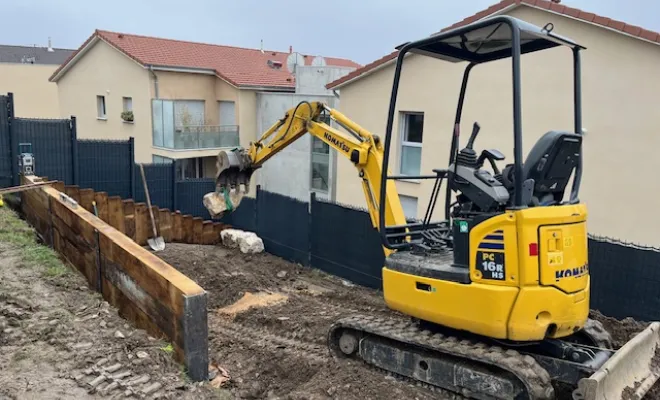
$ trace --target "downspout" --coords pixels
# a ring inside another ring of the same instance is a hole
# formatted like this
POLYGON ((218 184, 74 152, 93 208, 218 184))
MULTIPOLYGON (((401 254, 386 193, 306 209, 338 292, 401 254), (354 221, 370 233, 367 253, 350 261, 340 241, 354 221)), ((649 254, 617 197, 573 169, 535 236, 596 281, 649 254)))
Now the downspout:
POLYGON ((149 67, 149 71, 150 71, 153 77, 154 83, 154 94, 156 99, 159 99, 159 93, 158 78, 153 69, 153 66, 150 65, 149 67))

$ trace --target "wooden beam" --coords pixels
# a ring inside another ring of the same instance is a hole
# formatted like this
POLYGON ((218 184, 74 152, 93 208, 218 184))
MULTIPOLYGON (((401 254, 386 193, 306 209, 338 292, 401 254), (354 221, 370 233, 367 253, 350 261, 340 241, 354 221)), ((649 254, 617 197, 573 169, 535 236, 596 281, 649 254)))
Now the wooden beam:
POLYGON ((21 192, 29 190, 47 185, 52 185, 58 182, 56 181, 49 181, 45 182, 40 182, 32 184, 22 185, 12 187, 4 188, 0 188, 0 195, 4 195, 14 193, 21 192))
POLYGON ((78 185, 66 185, 65 188, 65 194, 72 198, 73 199, 77 202, 80 203, 80 190, 78 185))
POLYGON ((94 190, 92 189, 87 188, 83 189, 80 189, 79 192, 80 200, 79 202, 82 207, 88 211, 92 213, 94 213, 93 206, 92 202, 94 201, 94 190))
POLYGON ((193 219, 192 215, 184 215, 182 218, 182 243, 193 243, 193 219))
POLYGON ((203 221, 201 217, 194 217, 193 220, 193 234, 192 243, 195 244, 202 244, 203 228, 203 221))
POLYGON ((96 192, 94 196, 94 200, 96 203, 99 218, 107 223, 111 222, 109 220, 108 197, 106 192, 96 192))
POLYGON ((160 233, 163 238, 166 242, 172 242, 172 214, 169 209, 159 209, 159 219, 160 233))
MULTIPOLYGON (((188 374, 193 381, 205 381, 208 377, 207 293, 193 281, 92 213, 80 206, 76 207, 60 199, 60 192, 47 186, 28 192, 24 205, 29 219, 41 220, 45 215, 52 219, 53 246, 64 259, 74 265, 86 278, 91 287, 100 289, 104 299, 119 310, 120 315, 155 337, 165 336, 173 344, 177 358, 185 363, 188 374)), ((116 198, 108 198, 108 219, 115 220, 119 210, 123 215, 123 207, 117 206, 116 198)), ((138 221, 146 212, 146 205, 137 203, 135 211, 138 221)))
POLYGON ((108 198, 108 223, 116 229, 121 232, 125 232, 124 213, 121 197, 117 196, 112 196, 108 198))
POLYGON ((147 240, 150 236, 149 235, 150 229, 148 212, 146 203, 135 203, 135 236, 134 241, 138 244, 142 246, 147 245, 147 240))
POLYGON ((135 240, 135 211, 134 202, 132 199, 122 200, 123 213, 124 217, 124 233, 131 239, 135 240))
POLYGON ((177 210, 172 216, 173 236, 173 242, 183 242, 183 217, 180 211, 177 210))
POLYGON ((202 241, 202 245, 203 244, 209 245, 217 243, 216 238, 212 221, 203 221, 202 241))

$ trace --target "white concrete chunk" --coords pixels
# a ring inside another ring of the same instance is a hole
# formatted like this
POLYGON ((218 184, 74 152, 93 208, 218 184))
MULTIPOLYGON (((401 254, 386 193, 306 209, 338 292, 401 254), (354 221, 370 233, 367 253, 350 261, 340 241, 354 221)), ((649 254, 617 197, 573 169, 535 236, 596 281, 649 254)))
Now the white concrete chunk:
POLYGON ((239 248, 242 253, 259 253, 264 251, 264 245, 262 239, 252 232, 248 232, 236 229, 226 229, 221 232, 222 243, 229 248, 239 248))

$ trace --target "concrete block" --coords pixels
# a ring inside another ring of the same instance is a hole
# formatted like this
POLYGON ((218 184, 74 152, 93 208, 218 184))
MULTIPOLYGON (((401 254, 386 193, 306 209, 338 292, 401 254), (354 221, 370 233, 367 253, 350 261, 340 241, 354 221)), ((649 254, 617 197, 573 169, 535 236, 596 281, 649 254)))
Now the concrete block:
POLYGON ((236 229, 226 229, 221 232, 222 243, 227 247, 232 248, 239 248, 240 251, 244 253, 259 253, 264 251, 264 245, 262 239, 252 232, 248 232, 236 229))

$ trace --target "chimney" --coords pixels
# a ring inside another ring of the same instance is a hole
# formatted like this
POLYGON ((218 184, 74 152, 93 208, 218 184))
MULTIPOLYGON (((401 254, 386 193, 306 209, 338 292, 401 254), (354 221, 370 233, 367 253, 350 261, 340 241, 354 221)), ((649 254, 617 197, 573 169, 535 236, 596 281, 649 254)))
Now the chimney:
POLYGON ((293 53, 293 49, 291 45, 289 47, 289 54, 293 53))
POLYGON ((54 52, 53 48, 52 47, 51 41, 51 37, 48 37, 48 47, 47 51, 50 52, 54 52))
POLYGON ((263 39, 261 39, 260 46, 260 50, 262 54, 264 54, 263 41, 263 39))

